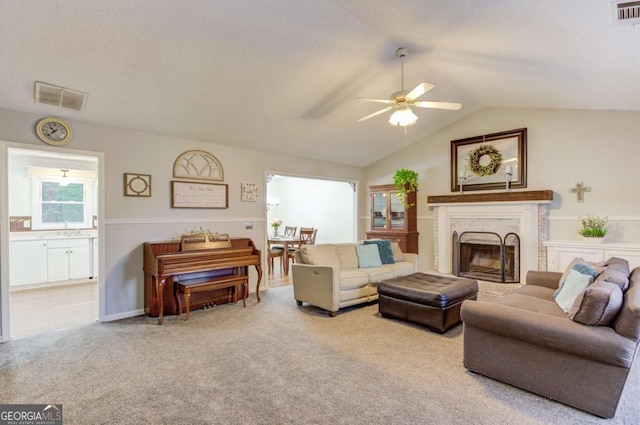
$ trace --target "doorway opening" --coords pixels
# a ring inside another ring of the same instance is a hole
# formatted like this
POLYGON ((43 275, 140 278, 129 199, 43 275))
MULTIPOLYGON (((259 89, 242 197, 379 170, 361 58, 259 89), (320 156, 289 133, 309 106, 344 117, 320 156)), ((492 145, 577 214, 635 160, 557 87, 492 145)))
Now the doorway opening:
MULTIPOLYGON (((323 179, 316 177, 306 177, 267 173, 266 178, 266 231, 269 236, 274 230, 270 223, 277 221, 282 221, 279 232, 284 233, 285 227, 295 227, 298 236, 302 227, 316 229, 315 244, 356 242, 357 236, 357 201, 356 184, 352 181, 323 179)), ((290 283, 291 277, 290 267, 285 268, 279 261, 293 261, 288 255, 274 258, 274 267, 271 274, 267 273, 267 279, 268 287, 281 286, 290 283), (285 269, 289 269, 289 273, 285 275, 285 269)), ((269 253, 269 247, 265 240, 264 252, 269 253)))
POLYGON ((3 319, 9 321, 8 330, 13 339, 94 322, 100 317, 99 252, 98 233, 99 197, 98 190, 100 160, 98 156, 80 154, 60 150, 50 151, 9 147, 7 151, 7 199, 9 227, 8 259, 9 277, 8 288, 9 302, 2 305, 9 310, 8 314, 3 311, 3 319))

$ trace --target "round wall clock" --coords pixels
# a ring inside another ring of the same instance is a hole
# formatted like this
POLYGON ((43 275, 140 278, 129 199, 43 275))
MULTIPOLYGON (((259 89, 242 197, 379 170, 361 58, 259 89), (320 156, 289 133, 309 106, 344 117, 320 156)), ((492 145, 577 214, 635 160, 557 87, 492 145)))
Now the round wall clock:
POLYGON ((56 146, 61 146, 67 144, 71 140, 72 132, 70 126, 64 121, 60 119, 52 117, 47 117, 38 121, 35 128, 37 136, 45 143, 56 146))

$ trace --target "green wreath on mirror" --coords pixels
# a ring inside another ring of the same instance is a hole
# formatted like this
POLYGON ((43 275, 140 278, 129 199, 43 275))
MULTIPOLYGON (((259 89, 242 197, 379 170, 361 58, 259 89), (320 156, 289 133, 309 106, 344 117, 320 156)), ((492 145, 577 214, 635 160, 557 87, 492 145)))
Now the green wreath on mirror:
POLYGON ((502 155, 496 148, 490 145, 480 145, 479 147, 469 153, 468 158, 468 166, 471 171, 478 176, 487 176, 495 174, 501 166, 502 162, 502 155), (487 165, 481 165, 480 161, 485 155, 489 157, 490 161, 487 165))

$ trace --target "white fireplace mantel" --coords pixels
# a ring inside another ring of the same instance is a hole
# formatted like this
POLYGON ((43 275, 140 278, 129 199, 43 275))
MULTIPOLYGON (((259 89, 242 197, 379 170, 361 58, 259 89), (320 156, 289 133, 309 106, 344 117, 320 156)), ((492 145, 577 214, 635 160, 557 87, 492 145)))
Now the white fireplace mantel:
POLYGON ((463 231, 477 231, 478 227, 487 228, 503 237, 508 233, 515 231, 520 239, 520 282, 524 282, 528 270, 539 270, 542 263, 546 263, 546 258, 541 258, 545 252, 542 243, 546 239, 546 230, 547 204, 552 201, 552 191, 536 191, 537 194, 544 192, 545 196, 531 196, 537 199, 522 199, 523 196, 507 196, 516 192, 499 194, 503 200, 495 201, 490 200, 494 194, 464 195, 448 195, 440 197, 430 197, 429 205, 435 207, 436 211, 435 235, 436 243, 435 250, 436 254, 435 263, 436 270, 441 273, 452 274, 452 235, 455 230, 459 234, 463 231))

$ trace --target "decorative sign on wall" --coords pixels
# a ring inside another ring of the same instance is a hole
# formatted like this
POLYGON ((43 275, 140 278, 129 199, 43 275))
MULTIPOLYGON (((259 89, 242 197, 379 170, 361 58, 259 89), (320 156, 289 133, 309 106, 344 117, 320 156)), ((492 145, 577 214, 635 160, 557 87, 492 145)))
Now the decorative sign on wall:
POLYGON ((247 183, 243 182, 241 185, 241 201, 246 202, 256 202, 258 199, 258 183, 247 183))
POLYGON ((171 208, 202 208, 221 209, 228 208, 228 184, 204 183, 200 183, 176 181, 171 181, 171 208))
POLYGON ((586 192, 590 192, 592 187, 588 186, 583 186, 583 182, 579 182, 577 183, 576 183, 575 187, 571 189, 571 193, 575 193, 577 196, 577 202, 582 203, 584 202, 584 193, 586 192))
POLYGON ((224 181, 224 176, 223 167, 215 156, 203 150, 191 150, 185 152, 178 156, 174 163, 173 172, 173 177, 178 178, 215 181, 224 181))
POLYGON ((458 191, 463 183, 465 190, 478 190, 527 187, 527 163, 526 159, 527 145, 527 128, 513 130, 451 141, 451 191, 458 191))
POLYGON ((124 196, 143 197, 151 197, 151 175, 147 174, 131 173, 124 173, 124 196))

